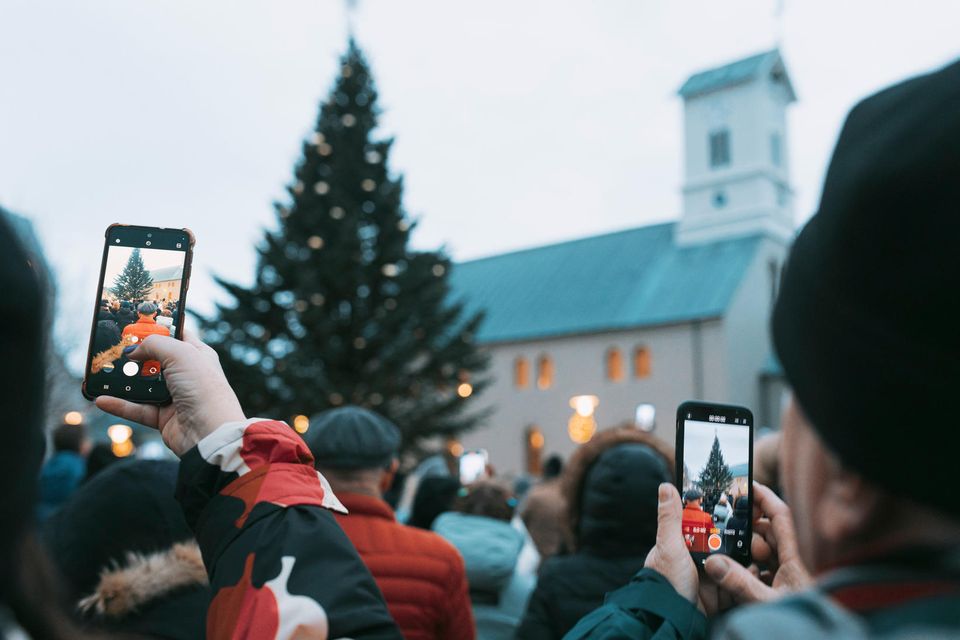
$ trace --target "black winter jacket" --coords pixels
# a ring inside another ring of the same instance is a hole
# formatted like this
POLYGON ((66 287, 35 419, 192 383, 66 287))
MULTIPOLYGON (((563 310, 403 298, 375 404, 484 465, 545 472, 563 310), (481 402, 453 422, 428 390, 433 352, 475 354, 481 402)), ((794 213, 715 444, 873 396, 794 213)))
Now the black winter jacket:
POLYGON ((562 483, 569 507, 570 525, 577 549, 572 555, 549 558, 542 567, 537 587, 531 597, 526 614, 517 632, 517 638, 524 640, 560 639, 584 616, 603 604, 605 594, 623 587, 641 569, 647 554, 655 541, 659 483, 671 480, 670 460, 660 442, 636 429, 604 431, 575 453, 564 472, 562 483))
POLYGON ((525 640, 535 640, 561 638, 583 617, 603 604, 604 595, 623 586, 642 568, 646 554, 624 557, 606 558, 583 552, 568 556, 558 556, 548 559, 541 569, 538 585, 529 602, 527 611, 516 636, 525 640))

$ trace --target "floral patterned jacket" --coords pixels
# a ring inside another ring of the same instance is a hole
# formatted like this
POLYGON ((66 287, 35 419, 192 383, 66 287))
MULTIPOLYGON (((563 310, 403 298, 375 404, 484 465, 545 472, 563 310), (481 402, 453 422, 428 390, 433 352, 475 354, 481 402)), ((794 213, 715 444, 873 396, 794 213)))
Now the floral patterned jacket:
POLYGON ((177 496, 196 535, 210 579, 213 597, 207 612, 207 639, 254 639, 401 638, 375 582, 330 511, 344 511, 325 479, 313 468, 313 459, 303 440, 283 422, 254 419, 223 425, 182 457, 177 496))

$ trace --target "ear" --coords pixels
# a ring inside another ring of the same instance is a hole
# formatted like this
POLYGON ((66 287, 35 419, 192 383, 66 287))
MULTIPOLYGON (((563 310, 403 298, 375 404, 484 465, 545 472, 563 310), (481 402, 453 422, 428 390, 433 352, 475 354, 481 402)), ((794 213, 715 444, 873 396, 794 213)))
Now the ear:
POLYGON ((840 468, 831 473, 818 504, 815 520, 823 538, 831 543, 835 543, 858 538, 871 526, 881 505, 881 495, 878 491, 863 480, 860 476, 845 469, 840 468))
POLYGON ((380 479, 379 488, 381 495, 385 493, 390 488, 393 483, 394 478, 399 467, 399 462, 396 458, 391 461, 389 466, 384 469, 380 479))

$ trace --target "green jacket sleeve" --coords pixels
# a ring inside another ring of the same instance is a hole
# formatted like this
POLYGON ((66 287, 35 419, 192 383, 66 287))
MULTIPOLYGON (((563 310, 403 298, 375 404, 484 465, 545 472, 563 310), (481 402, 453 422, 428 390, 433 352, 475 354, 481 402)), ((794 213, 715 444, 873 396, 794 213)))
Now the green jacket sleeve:
POLYGON ((676 591, 662 575, 651 569, 642 569, 628 585, 608 594, 603 605, 586 616, 565 636, 565 640, 605 640, 620 639, 643 640, 705 640, 707 631, 707 622, 704 614, 676 591))

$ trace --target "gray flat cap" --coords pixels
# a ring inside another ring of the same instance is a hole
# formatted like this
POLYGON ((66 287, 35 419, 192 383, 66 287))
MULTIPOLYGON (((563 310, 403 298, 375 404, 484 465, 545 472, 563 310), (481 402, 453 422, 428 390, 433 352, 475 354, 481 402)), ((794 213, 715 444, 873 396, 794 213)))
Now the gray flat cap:
POLYGON ((311 451, 318 466, 345 469, 370 469, 387 466, 399 451, 401 437, 399 429, 391 422, 379 414, 360 407, 349 406, 328 410, 314 416, 310 421, 309 431, 304 435, 304 439, 311 451))

